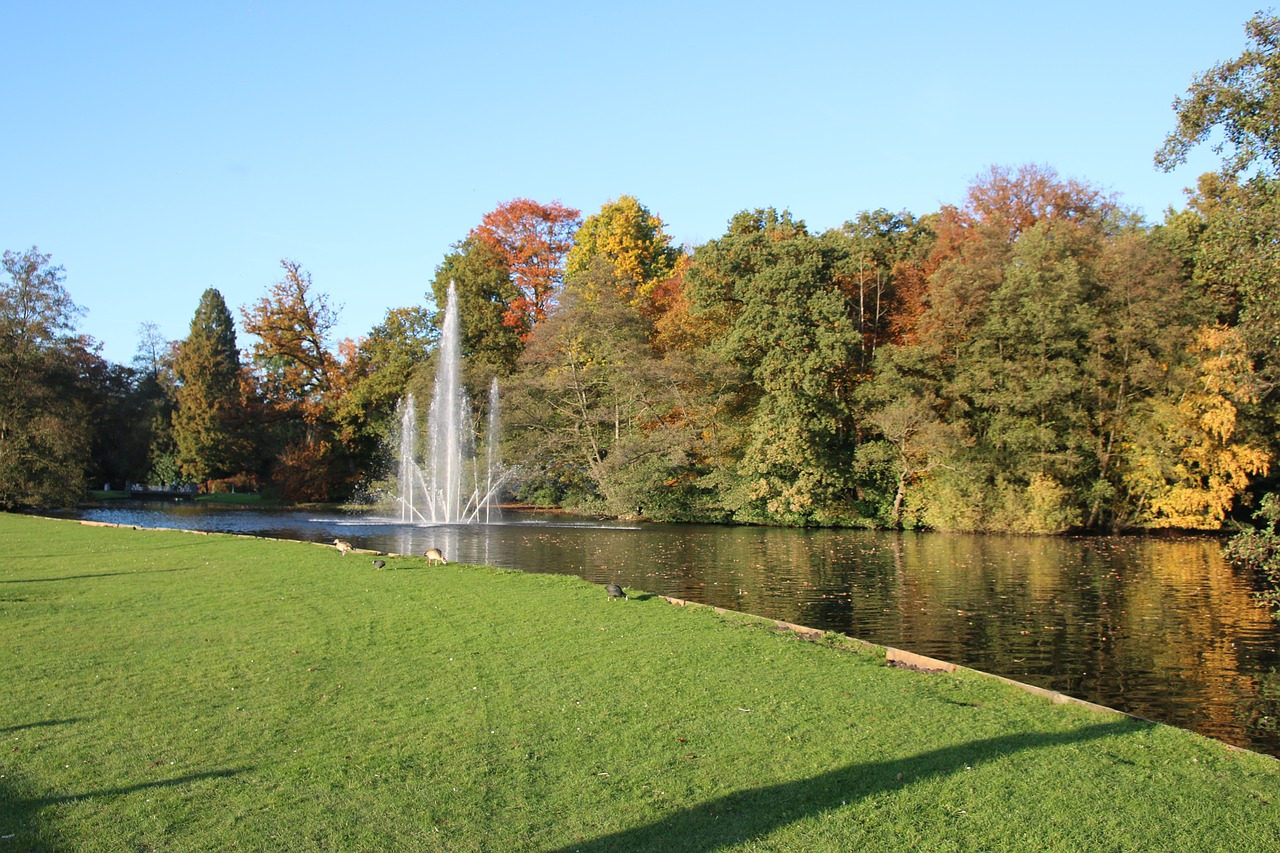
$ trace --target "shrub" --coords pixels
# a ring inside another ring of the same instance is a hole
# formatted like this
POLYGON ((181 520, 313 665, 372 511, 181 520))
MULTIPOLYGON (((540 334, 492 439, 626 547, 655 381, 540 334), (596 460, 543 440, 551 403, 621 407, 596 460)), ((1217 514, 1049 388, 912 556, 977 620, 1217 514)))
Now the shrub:
POLYGON ((1224 556, 1233 563, 1259 573, 1264 577, 1268 589, 1258 594, 1259 603, 1270 608, 1275 619, 1280 620, 1280 533, 1277 529, 1280 524, 1280 495, 1272 493, 1263 497, 1258 511, 1254 517, 1262 526, 1244 531, 1233 536, 1224 547, 1224 556))

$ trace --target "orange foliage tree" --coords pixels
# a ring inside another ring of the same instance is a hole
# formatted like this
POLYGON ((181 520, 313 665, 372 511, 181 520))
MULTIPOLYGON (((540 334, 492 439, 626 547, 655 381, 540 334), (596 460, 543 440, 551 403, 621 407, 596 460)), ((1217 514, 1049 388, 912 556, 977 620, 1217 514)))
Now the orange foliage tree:
POLYGON ((271 288, 269 295, 241 310, 245 330, 260 339, 251 346, 255 362, 264 372, 277 400, 296 409, 306 420, 314 420, 318 415, 330 383, 335 361, 328 347, 328 336, 337 320, 337 311, 330 306, 326 295, 313 290, 310 274, 295 261, 281 260, 285 276, 271 288))
POLYGON ((581 223, 579 211, 556 202, 543 204, 521 197, 500 205, 482 218, 481 223, 470 234, 496 252, 508 268, 519 294, 509 305, 503 320, 505 325, 519 330, 522 338, 527 338, 535 325, 545 317, 563 283, 565 259, 573 243, 574 234, 581 223))
POLYGON ((283 260, 284 277, 273 285, 268 295, 241 310, 245 330, 260 339, 251 346, 262 421, 269 427, 262 453, 271 460, 271 478, 290 500, 325 500, 337 495, 346 477, 329 412, 338 361, 329 349, 329 335, 337 320, 337 311, 329 305, 327 295, 314 291, 310 275, 295 261, 283 260))

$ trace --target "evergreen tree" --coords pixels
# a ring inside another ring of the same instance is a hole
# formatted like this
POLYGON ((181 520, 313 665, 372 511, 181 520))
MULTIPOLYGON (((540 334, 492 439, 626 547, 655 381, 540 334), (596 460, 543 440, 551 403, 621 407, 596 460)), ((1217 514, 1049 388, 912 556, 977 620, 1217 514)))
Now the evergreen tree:
POLYGON ((225 478, 240 471, 243 464, 243 444, 239 428, 243 412, 240 385, 240 363, 233 320, 220 291, 210 288, 203 293, 186 338, 180 345, 174 365, 178 386, 176 391, 177 407, 173 416, 173 437, 182 474, 196 481, 225 478))

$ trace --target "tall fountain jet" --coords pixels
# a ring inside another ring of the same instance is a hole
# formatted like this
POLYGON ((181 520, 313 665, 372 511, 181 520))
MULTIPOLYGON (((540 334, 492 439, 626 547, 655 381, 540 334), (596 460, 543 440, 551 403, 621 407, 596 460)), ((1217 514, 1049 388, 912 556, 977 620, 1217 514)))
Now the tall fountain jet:
POLYGON ((461 380, 461 346, 456 289, 450 282, 440 340, 435 386, 427 422, 427 457, 424 466, 418 463, 418 418, 414 399, 411 394, 401 401, 397 498, 402 522, 443 524, 491 521, 494 511, 493 500, 504 478, 497 456, 498 430, 498 388, 496 377, 490 389, 485 469, 482 474, 475 449, 470 402, 461 380))

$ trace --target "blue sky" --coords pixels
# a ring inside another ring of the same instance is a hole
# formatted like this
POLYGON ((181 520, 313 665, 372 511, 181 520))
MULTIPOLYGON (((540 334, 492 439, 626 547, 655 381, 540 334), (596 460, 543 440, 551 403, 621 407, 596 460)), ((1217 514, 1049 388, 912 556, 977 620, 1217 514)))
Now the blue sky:
POLYGON ((423 303, 436 267, 488 210, 516 197, 561 201, 590 215, 611 199, 630 193, 663 219, 676 242, 695 244, 717 237, 739 210, 769 206, 789 209, 816 231, 838 226, 862 210, 882 207, 922 214, 961 200, 971 179, 991 165, 1043 164, 1113 192, 1154 220, 1218 160, 1207 147, 1171 176, 1155 170, 1151 157, 1173 125, 1172 102, 1202 70, 1239 54, 1257 1, 1025 3, 701 2, 594 3, 416 2, 201 2, 115 3, 8 0, 0 10, 6 45, 0 56, 7 125, 0 139, 5 201, 0 207, 0 250, 38 247, 65 268, 67 290, 86 311, 78 327, 102 342, 104 358, 127 364, 136 350, 140 323, 154 322, 168 339, 184 338, 203 289, 218 287, 236 315, 281 277, 280 259, 297 260, 341 313, 334 339, 366 334, 391 308, 423 303))

